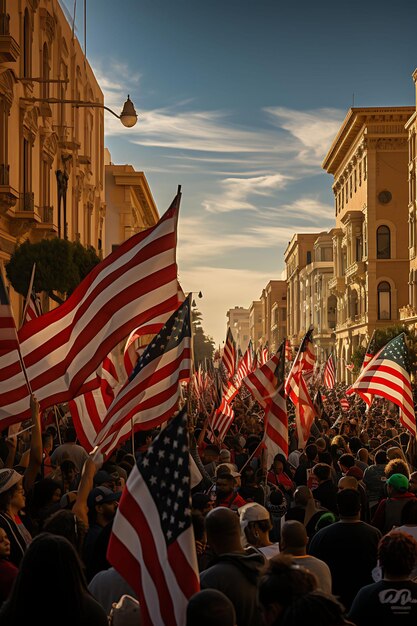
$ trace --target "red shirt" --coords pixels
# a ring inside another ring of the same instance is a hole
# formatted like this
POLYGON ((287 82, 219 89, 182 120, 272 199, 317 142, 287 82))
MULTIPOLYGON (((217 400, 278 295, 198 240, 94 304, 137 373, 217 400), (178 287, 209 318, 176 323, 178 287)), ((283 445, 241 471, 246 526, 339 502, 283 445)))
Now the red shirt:
POLYGON ((237 492, 232 492, 226 499, 216 502, 216 506, 223 506, 232 510, 236 510, 247 503, 237 492))

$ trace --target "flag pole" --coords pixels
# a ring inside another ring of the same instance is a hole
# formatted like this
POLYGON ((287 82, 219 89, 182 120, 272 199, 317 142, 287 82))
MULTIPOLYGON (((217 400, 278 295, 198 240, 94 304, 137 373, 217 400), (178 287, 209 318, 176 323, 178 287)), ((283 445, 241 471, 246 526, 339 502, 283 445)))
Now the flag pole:
POLYGON ((33 265, 30 281, 24 306, 21 319, 20 328, 22 327, 25 321, 25 318, 26 314, 29 304, 33 287, 35 273, 36 267, 36 261, 33 265))

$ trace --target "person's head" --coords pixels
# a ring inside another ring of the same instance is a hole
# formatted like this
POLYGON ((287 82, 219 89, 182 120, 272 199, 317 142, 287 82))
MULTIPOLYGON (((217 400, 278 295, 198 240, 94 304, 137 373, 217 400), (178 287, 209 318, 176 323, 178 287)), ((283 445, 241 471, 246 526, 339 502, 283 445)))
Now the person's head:
POLYGON ((241 540, 241 531, 239 517, 235 512, 225 507, 217 507, 208 513, 205 519, 207 538, 208 543, 215 554, 220 555, 229 552, 243 552, 241 540))
POLYGON ((388 460, 397 459, 401 459, 405 461, 406 460, 404 454, 401 449, 397 446, 392 446, 387 449, 387 456, 388 460))
POLYGON ((83 523, 71 510, 65 509, 60 509, 49 516, 45 521, 43 525, 42 530, 49 533, 65 537, 69 540, 80 555, 81 553, 84 538, 87 529, 83 523))
POLYGON ((392 531, 381 538, 378 547, 378 557, 380 565, 383 571, 384 578, 408 578, 417 561, 417 542, 412 536, 402 532, 392 531))
POLYGON ((82 565, 78 555, 72 544, 64 537, 44 532, 36 536, 28 546, 23 556, 16 579, 8 600, 2 607, 4 621, 10 626, 20 626, 21 624, 41 622, 45 616, 45 589, 48 589, 48 611, 53 615, 59 615, 59 623, 63 626, 72 626, 79 623, 80 613, 83 603, 83 594, 88 592, 82 565))
POLYGON ((49 478, 45 478, 36 482, 31 490, 29 501, 31 501, 32 511, 37 511, 45 507, 56 505, 60 502, 62 491, 61 486, 59 482, 49 478))
POLYGON ((66 430, 65 435, 65 440, 67 443, 71 443, 76 442, 77 438, 77 436, 75 428, 73 426, 69 426, 66 430))
POLYGON ((236 616, 234 606, 228 597, 223 593, 215 589, 204 589, 191 596, 188 602, 186 613, 186 626, 211 626, 214 624, 217 626, 236 626, 236 616))
POLYGON ((13 515, 17 514, 22 509, 25 507, 26 500, 23 485, 23 479, 22 475, 12 469, 0 469, 0 512, 7 512, 13 515))
POLYGON ((97 524, 101 526, 106 526, 111 521, 112 521, 117 511, 118 501, 120 497, 120 493, 116 493, 105 487, 95 487, 90 491, 87 500, 89 524, 97 524))
POLYGON ((368 464, 369 456, 369 451, 365 448, 360 448, 357 453, 357 459, 363 463, 368 464))
POLYGON ((280 626, 310 626, 314 625, 327 626, 343 626, 350 623, 344 619, 345 610, 344 606, 334 597, 317 590, 298 596, 287 608, 279 623, 280 626))
POLYGON ((408 490, 409 482, 407 477, 402 474, 393 474, 386 480, 387 487, 387 491, 389 496, 394 496, 406 493, 408 490))
POLYGON ((307 460, 309 463, 313 463, 317 459, 318 451, 316 444, 312 444, 312 443, 307 445, 305 449, 305 453, 307 460))
POLYGON ((331 476, 331 468, 328 464, 324 463, 319 463, 314 466, 312 471, 314 475, 317 479, 319 483, 329 480, 331 476))
POLYGON ((337 493, 337 506, 340 518, 354 519, 358 519, 360 517, 361 503, 361 498, 359 492, 355 490, 351 489, 343 489, 337 493))
POLYGON ((230 450, 224 448, 220 450, 219 459, 219 463, 230 463, 231 461, 231 454, 230 450))
POLYGON ((256 484, 256 475, 254 469, 250 466, 246 466, 241 472, 241 482, 242 486, 252 486, 256 484))
POLYGON ((351 468, 355 465, 355 461, 354 456, 348 453, 344 453, 346 454, 342 454, 338 460, 338 464, 342 472, 345 473, 351 468))
POLYGON ((386 465, 387 462, 387 458, 386 451, 382 449, 379 449, 375 454, 374 460, 376 465, 386 465))
POLYGON ((235 486, 235 478, 229 473, 222 472, 217 474, 216 481, 216 492, 218 500, 224 500, 233 493, 235 486))
POLYGON ((281 554, 269 560, 264 571, 259 580, 258 585, 258 602, 260 606, 265 626, 273 626, 278 625, 286 609, 299 597, 316 589, 317 587, 317 579, 310 571, 299 565, 295 565, 291 555, 281 554))
POLYGON ((359 437, 355 436, 349 439, 349 447, 351 451, 354 455, 357 454, 357 453, 362 446, 362 442, 359 437))
POLYGON ((269 512, 265 507, 255 502, 250 502, 239 508, 239 519, 242 533, 242 537, 247 541, 243 542, 257 547, 262 547, 269 544, 269 532, 272 528, 272 525, 269 512))
POLYGON ((192 509, 198 511, 205 516, 213 507, 213 502, 211 498, 208 494, 201 492, 197 492, 192 495, 192 509))
POLYGON ((72 460, 66 459, 61 462, 60 467, 63 480, 64 480, 70 483, 74 481, 76 477, 77 471, 75 464, 72 460))
POLYGON ((409 480, 409 468, 407 463, 403 459, 399 458, 394 458, 388 462, 385 468, 384 472, 387 479, 394 474, 403 474, 409 480))
POLYGON ((213 462, 217 463, 219 461, 220 449, 214 444, 211 444, 207 445, 203 452, 203 459, 202 459, 204 464, 209 464, 213 462))
POLYGON ((317 532, 323 528, 332 524, 337 521, 336 520, 336 516, 330 511, 324 511, 320 516, 315 525, 315 531, 317 532))
POLYGON ((42 446, 43 450, 48 452, 49 454, 53 448, 53 444, 54 440, 53 435, 50 431, 44 431, 42 434, 42 446))
POLYGON ((305 507, 312 498, 313 500, 313 495, 311 489, 305 485, 301 485, 294 491, 294 504, 297 506, 305 507))
POLYGON ((107 489, 115 490, 116 482, 116 477, 109 473, 108 471, 101 469, 95 475, 93 481, 95 487, 102 486, 109 488, 107 489))
POLYGON ((281 536, 280 547, 282 552, 292 554, 296 556, 304 555, 306 552, 306 547, 308 542, 308 538, 305 526, 300 522, 296 520, 288 520, 282 525, 281 532, 281 536))
POLYGON ((358 480, 353 476, 341 476, 343 477, 339 479, 338 484, 338 490, 341 491, 345 489, 352 489, 357 491, 358 489, 358 480))
POLYGON ((8 559, 10 556, 10 541, 8 536, 6 532, 3 528, 0 528, 0 559, 8 559))
POLYGON ((415 471, 410 474, 408 490, 413 493, 416 494, 417 494, 417 471, 415 471))
POLYGON ((327 448, 327 444, 325 439, 321 437, 319 437, 315 442, 319 454, 323 453, 326 449, 327 448))

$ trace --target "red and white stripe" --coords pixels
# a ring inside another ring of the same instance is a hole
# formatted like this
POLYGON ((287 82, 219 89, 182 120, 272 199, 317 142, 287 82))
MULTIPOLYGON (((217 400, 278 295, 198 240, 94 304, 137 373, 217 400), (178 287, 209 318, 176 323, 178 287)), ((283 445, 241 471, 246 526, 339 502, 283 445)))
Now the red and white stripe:
POLYGON ((265 419, 264 444, 267 451, 267 465, 271 464, 276 454, 280 453, 288 457, 288 421, 286 401, 284 387, 285 344, 283 343, 277 353, 262 366, 250 374, 242 381, 254 397, 265 410, 265 419))
POLYGON ((234 420, 235 415, 233 410, 228 402, 223 398, 221 403, 215 412, 211 424, 211 428, 208 433, 208 437, 211 441, 215 441, 214 431, 218 433, 216 438, 219 442, 223 441, 230 427, 234 420))
POLYGON ((224 367, 226 372, 227 378, 229 380, 234 376, 236 367, 236 350, 232 332, 229 326, 227 332, 226 341, 224 346, 223 353, 221 358, 221 362, 224 367))
MULTIPOLYGON (((16 326, 9 299, 8 293, 5 286, 2 274, 0 271, 0 357, 4 356, 7 360, 9 354, 13 355, 13 358, 17 360, 19 369, 21 370, 18 351, 19 349, 19 344, 16 326)), ((25 384, 26 393, 27 392, 27 388, 25 384)), ((9 387, 10 392, 13 390, 9 387)))
POLYGON ((327 360, 324 371, 324 375, 323 377, 325 386, 329 389, 333 389, 335 385, 335 377, 336 373, 335 370, 335 366, 334 359, 331 353, 327 360))
POLYGON ((236 383, 239 388, 244 378, 250 374, 256 367, 256 358, 253 351, 251 340, 244 354, 239 363, 236 376, 236 383))
POLYGON ((292 361, 293 359, 292 349, 291 342, 288 338, 286 341, 285 350, 285 357, 288 362, 292 361))
MULTIPOLYGON (((161 328, 158 322, 156 330, 154 320, 178 307, 176 249, 179 195, 165 214, 155 226, 132 237, 120 245, 118 249, 93 269, 72 294, 61 306, 24 325, 19 332, 21 350, 32 389, 43 409, 55 404, 67 401, 91 388, 91 383, 85 384, 88 378, 99 366, 107 354, 135 328, 141 327, 143 333, 155 334, 161 328)), ((28 392, 17 367, 17 361, 12 352, 0 358, 0 425, 7 425, 4 420, 21 421, 30 415, 28 392)))
POLYGON ((316 360, 313 341, 312 343, 311 330, 309 330, 304 337, 297 354, 293 362, 285 384, 285 392, 291 399, 296 406, 296 401, 292 400, 295 394, 291 395, 290 388, 293 384, 292 379, 298 372, 303 372, 304 380, 306 381, 312 377, 316 360))
POLYGON ((342 397, 339 402, 340 402, 341 409, 345 412, 349 411, 350 407, 350 403, 348 399, 346 397, 342 397))
POLYGON ((94 442, 96 437, 102 426, 103 421, 111 404, 116 396, 121 386, 112 354, 109 354, 104 360, 101 368, 96 374, 100 381, 100 387, 79 396, 69 402, 69 407, 80 444, 89 452, 94 448, 94 442))

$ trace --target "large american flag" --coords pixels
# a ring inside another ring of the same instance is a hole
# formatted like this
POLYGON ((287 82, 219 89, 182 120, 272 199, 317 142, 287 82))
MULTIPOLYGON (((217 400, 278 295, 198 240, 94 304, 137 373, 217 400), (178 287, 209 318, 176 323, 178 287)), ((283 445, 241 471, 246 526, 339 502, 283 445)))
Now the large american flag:
POLYGON ((325 365, 323 378, 325 386, 329 389, 333 389, 335 385, 335 362, 331 353, 327 360, 325 365))
MULTIPOLYGON (((100 365, 109 352, 135 328, 141 327, 144 333, 157 333, 161 325, 154 326, 154 320, 163 314, 172 312, 178 306, 176 253, 177 225, 180 193, 177 195, 170 208, 155 226, 135 235, 120 245, 117 250, 94 268, 65 302, 59 307, 24 325, 18 332, 22 355, 33 392, 39 400, 42 409, 67 401, 91 388, 91 381, 86 383, 87 379, 100 365)), ((28 389, 14 352, 0 357, 0 427, 22 420, 30 416, 28 389)))
POLYGON ((288 422, 286 402, 284 387, 285 353, 285 340, 274 355, 262 366, 244 378, 242 382, 249 390, 265 411, 265 419, 264 442, 267 452, 267 465, 271 464, 275 455, 281 453, 288 457, 288 422))
POLYGON ((369 395, 377 395, 383 397, 397 405, 399 409, 400 422, 415 437, 417 436, 414 403, 409 371, 408 352, 404 333, 401 333, 382 348, 361 372, 353 385, 346 390, 347 396, 356 392, 363 400, 369 404, 368 399, 369 395))
POLYGON ((253 350, 252 341, 250 340, 246 350, 240 361, 238 365, 236 377, 236 384, 239 388, 244 378, 255 369, 257 364, 256 355, 253 350))
POLYGON ((291 392, 291 390, 294 386, 294 377, 297 372, 302 371, 304 376, 304 380, 308 380, 313 374, 316 360, 312 335, 313 328, 310 328, 305 335, 300 346, 292 365, 285 384, 285 392, 290 397, 294 404, 296 404, 293 399, 291 392))
POLYGON ((142 620, 145 626, 184 626, 188 599, 199 590, 199 577, 193 530, 191 519, 189 451, 186 414, 184 410, 171 420, 149 447, 142 460, 132 469, 122 495, 113 524, 107 554, 108 560, 136 592, 140 600, 142 620))
POLYGON ((230 326, 227 331, 226 341, 223 349, 223 353, 221 359, 221 364, 224 368, 226 372, 226 377, 228 381, 233 377, 235 373, 236 363, 236 348, 235 343, 230 326))
POLYGON ((165 325, 149 344, 144 353, 140 356, 132 373, 109 408, 100 430, 95 439, 94 444, 106 458, 123 441, 131 435, 132 430, 151 429, 167 421, 176 410, 179 397, 179 382, 190 378, 191 358, 191 345, 190 294, 169 319, 165 325))
POLYGON ((115 361, 111 352, 104 360, 102 366, 95 374, 99 379, 100 386, 92 390, 78 396, 69 402, 68 405, 80 444, 89 452, 94 449, 94 441, 102 426, 103 421, 111 404, 121 387, 115 361))
POLYGON ((19 344, 16 326, 10 303, 8 292, 5 285, 2 272, 0 270, 0 357, 11 353, 18 362, 20 368, 19 355, 19 344))

